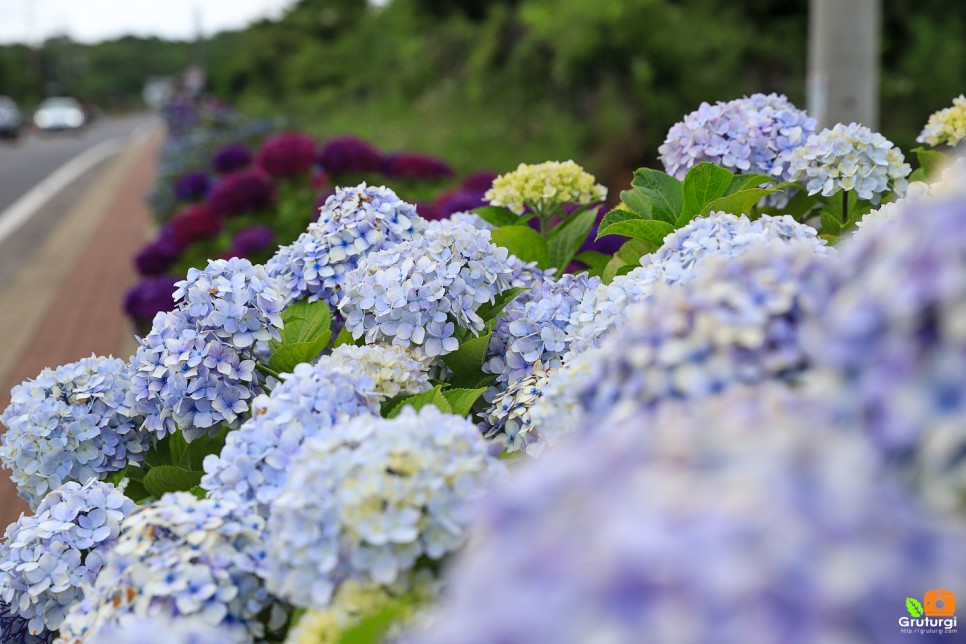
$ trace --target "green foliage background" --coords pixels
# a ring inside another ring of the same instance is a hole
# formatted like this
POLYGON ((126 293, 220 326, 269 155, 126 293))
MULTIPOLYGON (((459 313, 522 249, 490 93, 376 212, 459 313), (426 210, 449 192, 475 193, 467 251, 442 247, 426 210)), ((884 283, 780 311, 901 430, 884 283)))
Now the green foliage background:
MULTIPOLYGON (((704 100, 728 99, 755 91, 778 91, 803 107, 808 3, 804 0, 600 0, 393 0, 379 9, 362 0, 301 0, 278 22, 260 22, 243 31, 220 34, 201 46, 132 37, 86 47, 58 38, 37 51, 15 46, 0 48, 0 90, 29 102, 53 86, 111 108, 135 105, 146 75, 175 73, 196 57, 204 61, 212 90, 256 114, 287 114, 298 125, 322 137, 349 131, 374 140, 386 149, 417 149, 443 156, 465 171, 483 168, 506 170, 521 161, 575 158, 610 185, 625 185, 634 167, 656 164, 656 150, 669 126, 704 100)), ((882 131, 907 151, 927 116, 966 89, 966 4, 937 0, 885 0, 882 51, 882 131)))

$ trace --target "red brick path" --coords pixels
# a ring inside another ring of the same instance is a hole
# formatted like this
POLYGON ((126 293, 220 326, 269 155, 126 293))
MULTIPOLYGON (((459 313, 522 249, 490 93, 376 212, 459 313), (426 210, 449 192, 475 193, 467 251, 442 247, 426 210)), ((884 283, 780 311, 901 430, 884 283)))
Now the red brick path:
MULTIPOLYGON (((10 389, 25 379, 34 377, 45 367, 51 367, 74 361, 91 354, 129 357, 118 353, 131 345, 132 330, 121 309, 123 294, 137 280, 131 259, 136 249, 143 243, 151 218, 143 199, 155 177, 155 162, 159 140, 156 136, 146 145, 142 145, 123 170, 124 177, 117 192, 111 199, 86 248, 61 283, 51 286, 57 293, 43 318, 0 387, 0 410, 8 405, 10 389)), ((0 529, 17 518, 27 505, 19 498, 5 470, 0 470, 0 529)))

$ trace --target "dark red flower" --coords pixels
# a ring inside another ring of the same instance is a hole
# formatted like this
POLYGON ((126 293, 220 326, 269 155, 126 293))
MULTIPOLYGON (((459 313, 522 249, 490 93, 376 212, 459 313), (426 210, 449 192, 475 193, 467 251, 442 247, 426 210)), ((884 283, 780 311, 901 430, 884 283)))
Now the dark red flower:
POLYGON ((228 175, 215 185, 209 197, 209 206, 214 214, 224 217, 231 217, 267 208, 271 205, 274 197, 272 185, 265 175, 255 170, 249 170, 228 175))
POLYGON ((176 215, 169 224, 171 233, 179 246, 184 247, 196 241, 214 236, 221 230, 223 221, 220 217, 213 213, 209 207, 202 204, 186 207, 176 215))
POLYGON ((280 179, 296 177, 308 173, 314 164, 316 155, 316 143, 311 137, 298 133, 282 133, 272 137, 265 142, 258 154, 258 165, 271 177, 280 179))

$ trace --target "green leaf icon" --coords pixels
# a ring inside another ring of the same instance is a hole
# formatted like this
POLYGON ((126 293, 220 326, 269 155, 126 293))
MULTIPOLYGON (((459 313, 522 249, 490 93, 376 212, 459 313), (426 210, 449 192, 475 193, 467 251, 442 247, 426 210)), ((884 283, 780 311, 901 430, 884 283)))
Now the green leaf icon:
POLYGON ((923 613, 923 608, 920 602, 916 599, 912 597, 906 597, 906 607, 910 615, 915 618, 920 617, 923 613))

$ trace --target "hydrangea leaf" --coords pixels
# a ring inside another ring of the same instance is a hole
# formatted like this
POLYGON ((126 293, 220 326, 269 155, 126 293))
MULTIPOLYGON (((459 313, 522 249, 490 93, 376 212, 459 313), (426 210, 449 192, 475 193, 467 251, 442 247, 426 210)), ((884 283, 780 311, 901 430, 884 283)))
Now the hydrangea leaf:
POLYGON ((514 287, 497 294, 492 303, 485 303, 478 308, 476 312, 484 321, 488 321, 497 317, 510 302, 526 289, 519 287, 514 287))
POLYGON ((706 216, 713 212, 724 212, 736 215, 747 214, 755 204, 768 195, 779 191, 772 188, 752 188, 721 197, 705 205, 701 212, 701 216, 706 216))
POLYGON ((706 205, 723 196, 728 188, 734 175, 728 170, 707 162, 702 162, 692 168, 686 175, 683 186, 683 207, 675 223, 676 227, 682 227, 703 211, 706 205))
POLYGON ((143 484, 146 490, 155 497, 160 497, 169 492, 187 491, 199 485, 203 473, 199 471, 191 471, 172 465, 160 465, 149 470, 144 477, 143 484))
POLYGON ((603 232, 609 227, 614 224, 629 221, 650 219, 637 214, 638 213, 620 209, 614 209, 607 213, 602 219, 598 227, 598 232, 596 240, 608 233, 603 232))
POLYGON ((279 373, 290 373, 298 364, 312 361, 322 353, 328 344, 331 334, 331 330, 326 330, 313 341, 300 342, 285 344, 277 349, 272 355, 269 363, 269 367, 279 373))
POLYGON ((631 265, 638 266, 642 257, 656 250, 660 246, 647 241, 636 239, 629 239, 616 251, 615 256, 620 258, 625 263, 631 265))
POLYGON ((664 172, 648 168, 639 168, 634 174, 631 186, 642 191, 648 198, 651 204, 650 214, 653 218, 662 220, 670 224, 676 222, 683 205, 683 187, 680 181, 664 172))
POLYGON ((841 214, 827 208, 823 208, 820 214, 821 224, 823 233, 837 236, 842 232, 844 225, 841 219, 841 214))
POLYGON ((621 191, 621 202, 634 214, 641 218, 648 219, 652 218, 652 214, 653 207, 647 194, 644 190, 637 188, 633 188, 630 190, 621 191))
POLYGON ((470 211, 485 221, 496 227, 510 226, 519 223, 519 217, 511 211, 505 208, 494 206, 485 206, 470 211))
POLYGON ((768 183, 775 183, 776 179, 767 175, 759 174, 740 174, 734 176, 724 194, 724 196, 730 195, 753 188, 759 187, 763 184, 768 183))
POLYGON ((491 231, 491 240, 493 244, 507 249, 510 253, 524 262, 536 262, 540 268, 545 269, 550 268, 550 252, 546 241, 538 232, 526 225, 510 225, 497 228, 491 231))
POLYGON ((339 636, 338 644, 378 644, 383 641, 385 635, 397 620, 404 616, 407 611, 405 604, 398 603, 386 607, 364 617, 357 623, 343 631, 339 636))
POLYGON ((281 341, 270 341, 270 346, 273 351, 282 345, 314 342, 331 328, 331 310, 328 304, 323 301, 310 302, 303 300, 292 304, 283 311, 281 315, 284 325, 280 332, 281 341))
POLYGON ((595 251, 584 251, 576 256, 574 260, 582 263, 589 267, 589 271, 591 275, 600 276, 605 268, 611 257, 605 254, 595 251))
POLYGON ((600 231, 600 235, 616 234, 648 242, 658 246, 662 245, 665 237, 674 231, 674 227, 664 221, 652 220, 634 219, 612 223, 600 231))
POLYGON ((462 416, 467 416, 471 411, 472 407, 482 394, 486 391, 486 387, 472 389, 465 389, 461 388, 455 389, 450 389, 443 392, 443 395, 450 405, 454 414, 462 416))
POLYGON ((618 275, 621 268, 632 268, 636 265, 627 262, 622 258, 615 255, 606 266, 601 276, 602 281, 606 284, 609 284, 618 275))
POLYGON ((438 385, 431 390, 410 396, 403 399, 392 409, 387 413, 386 418, 394 418, 400 414, 405 407, 410 406, 417 411, 428 405, 432 405, 436 407, 441 411, 445 413, 453 413, 452 407, 442 392, 442 387, 438 385))
POLYGON ((349 332, 344 326, 339 332, 333 344, 333 349, 344 344, 357 345, 357 347, 360 343, 356 341, 351 332, 349 332))
POLYGON ((452 382, 465 382, 469 380, 474 382, 482 376, 482 366, 486 358, 487 350, 491 334, 487 333, 470 339, 460 345, 456 351, 443 356, 443 361, 453 372, 452 382))
POLYGON ((573 216, 555 230, 548 241, 550 265, 561 271, 565 270, 586 240, 596 220, 596 210, 590 209, 573 216))
POLYGON ((919 165, 922 170, 926 178, 937 178, 940 170, 948 163, 948 159, 946 155, 936 150, 930 150, 922 147, 918 147, 911 150, 916 153, 919 165))

